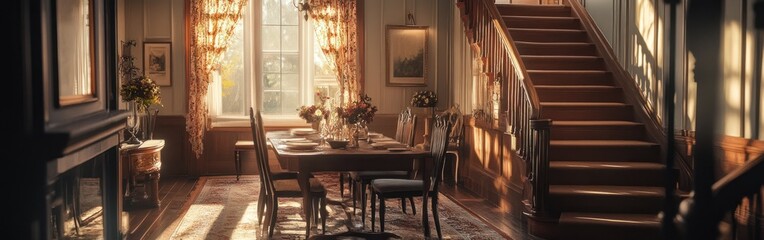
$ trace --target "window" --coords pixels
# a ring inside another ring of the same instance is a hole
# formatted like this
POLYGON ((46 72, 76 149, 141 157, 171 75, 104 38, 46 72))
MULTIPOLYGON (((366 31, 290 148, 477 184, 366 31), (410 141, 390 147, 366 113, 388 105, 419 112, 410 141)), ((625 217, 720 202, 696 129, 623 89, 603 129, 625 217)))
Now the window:
POLYGON ((332 95, 338 90, 335 76, 320 48, 316 42, 311 23, 305 22, 290 0, 252 0, 244 11, 245 18, 237 26, 229 47, 222 59, 220 68, 213 75, 213 82, 209 90, 209 99, 210 113, 215 124, 222 124, 228 122, 243 122, 248 119, 248 107, 253 106, 262 112, 266 121, 278 119, 280 124, 299 124, 305 122, 297 117, 297 108, 302 105, 313 103, 314 96, 316 91, 332 95))

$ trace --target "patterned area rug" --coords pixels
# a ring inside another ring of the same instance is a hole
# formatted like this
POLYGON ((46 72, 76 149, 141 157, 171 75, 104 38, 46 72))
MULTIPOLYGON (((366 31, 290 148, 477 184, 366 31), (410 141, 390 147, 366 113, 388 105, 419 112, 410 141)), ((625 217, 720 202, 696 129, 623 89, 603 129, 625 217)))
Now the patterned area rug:
MULTIPOLYGON (((261 230, 257 222, 257 204, 259 189, 259 180, 257 176, 244 176, 237 182, 234 176, 221 176, 219 177, 202 177, 199 181, 201 191, 186 212, 177 228, 170 239, 258 239, 261 230)), ((439 215, 444 239, 504 239, 504 237, 441 194, 439 198, 439 215)), ((361 226, 360 209, 353 215, 352 200, 346 197, 344 200, 340 198, 337 174, 318 174, 317 178, 328 188, 329 202, 327 207, 330 216, 327 220, 327 233, 345 232, 349 229, 364 231, 361 226)), ((386 201, 386 213, 385 230, 396 234, 405 239, 424 239, 421 221, 421 198, 415 198, 418 214, 412 215, 409 205, 406 214, 401 211, 399 199, 386 201)), ((305 227, 300 198, 293 199, 280 199, 277 223, 273 239, 304 239, 305 227)), ((370 231, 370 214, 367 209, 366 231, 370 231)), ((430 217, 431 234, 437 236, 432 218, 430 217)), ((321 233, 320 227, 312 229, 312 235, 321 233)), ((379 223, 377 219, 376 230, 379 231, 379 223)))

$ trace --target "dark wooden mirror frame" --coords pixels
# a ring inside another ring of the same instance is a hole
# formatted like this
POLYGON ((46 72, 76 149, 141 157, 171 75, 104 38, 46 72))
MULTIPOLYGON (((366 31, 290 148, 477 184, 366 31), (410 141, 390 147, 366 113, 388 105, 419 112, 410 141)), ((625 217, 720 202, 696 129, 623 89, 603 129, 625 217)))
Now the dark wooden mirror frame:
POLYGON ((59 56, 58 45, 60 25, 57 14, 57 6, 58 0, 44 0, 40 2, 41 12, 41 24, 42 36, 40 46, 42 65, 42 71, 44 94, 45 120, 49 127, 70 123, 83 116, 106 111, 111 100, 104 98, 107 88, 109 71, 116 71, 116 63, 112 64, 107 56, 107 47, 115 44, 106 41, 108 29, 103 28, 107 25, 106 13, 111 10, 106 8, 105 0, 88 0, 89 10, 89 47, 90 77, 90 94, 62 96, 59 87, 66 81, 78 81, 80 80, 64 79, 60 74, 59 63, 77 56, 59 56))
POLYGON ((62 25, 61 16, 58 16, 59 0, 56 0, 52 2, 51 13, 56 20, 56 24, 52 26, 56 41, 53 42, 56 55, 56 61, 53 68, 56 68, 57 78, 54 82, 54 89, 59 89, 54 92, 58 100, 57 107, 61 107, 83 103, 96 101, 98 96, 96 95, 97 83, 95 80, 97 70, 96 59, 94 20, 94 0, 88 0, 88 16, 89 26, 87 30, 88 42, 87 52, 89 61, 88 71, 90 72, 89 79, 63 79, 60 75, 62 67, 62 62, 69 61, 73 56, 61 56, 57 54, 60 52, 59 42, 61 37, 67 35, 75 36, 83 33, 65 33, 62 35, 62 25), (88 82, 90 88, 88 92, 81 94, 66 95, 62 94, 62 81, 80 82, 80 84, 88 82))

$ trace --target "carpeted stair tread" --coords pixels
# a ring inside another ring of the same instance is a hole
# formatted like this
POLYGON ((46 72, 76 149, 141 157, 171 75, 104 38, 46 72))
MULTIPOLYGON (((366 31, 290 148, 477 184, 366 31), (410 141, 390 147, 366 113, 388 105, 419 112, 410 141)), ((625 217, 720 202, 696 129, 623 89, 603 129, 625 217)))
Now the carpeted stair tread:
POLYGON ((624 146, 645 147, 654 147, 659 145, 652 142, 632 140, 550 140, 550 146, 574 147, 579 146, 609 147, 620 147, 624 146))
POLYGON ((501 15, 514 15, 537 16, 571 16, 571 11, 570 7, 561 5, 542 5, 520 4, 496 4, 497 9, 501 15))
POLYGON ((565 16, 536 16, 516 15, 503 15, 501 16, 505 19, 524 19, 545 20, 551 19, 560 20, 577 20, 579 19, 575 17, 565 16))
POLYGON ((626 225, 629 226, 639 227, 660 228, 660 219, 657 214, 629 214, 607 213, 597 213, 575 212, 563 212, 560 216, 560 224, 594 224, 599 225, 622 226, 626 225))
POLYGON ((595 45, 588 42, 547 42, 525 41, 515 41, 515 45, 517 48, 520 55, 558 55, 581 56, 596 56, 597 54, 595 45))
POLYGON ((515 28, 536 28, 577 29, 581 29, 581 25, 578 19, 573 17, 557 16, 527 16, 507 15, 503 15, 502 19, 508 27, 515 28))
POLYGON ((667 170, 662 163, 645 162, 638 162, 610 161, 602 162, 580 161, 551 161, 549 169, 549 183, 553 185, 606 185, 629 186, 649 186, 662 187, 664 183, 663 176, 667 170))
POLYGON ((516 28, 508 27, 508 29, 512 38, 517 41, 538 42, 590 42, 587 34, 585 30, 569 29, 545 28, 516 28))
POLYGON ((639 122, 627 121, 553 121, 552 124, 554 126, 640 126, 645 125, 639 122))
POLYGON ((540 103, 541 107, 621 107, 630 106, 629 104, 618 102, 542 102, 540 103))
MULTIPOLYGON (((584 33, 585 35, 586 31, 585 30, 575 29, 553 28, 515 28, 509 27, 508 29, 509 31, 528 32, 538 32, 551 34, 558 33, 584 33)), ((535 42, 533 41, 524 41, 527 42, 535 42)))
POLYGON ((661 232, 661 224, 657 214, 636 214, 614 213, 597 213, 575 212, 564 212, 560 215, 559 224, 559 235, 565 239, 574 240, 583 239, 587 240, 598 239, 620 239, 622 240, 663 239, 661 232))
POLYGON ((664 165, 659 163, 643 162, 597 162, 575 161, 550 161, 550 168, 558 168, 581 169, 642 169, 657 170, 661 170, 666 169, 664 165))
POLYGON ((550 195, 603 195, 616 196, 614 195, 623 196, 648 197, 658 197, 662 198, 664 195, 664 187, 636 186, 626 186, 604 185, 550 185, 549 188, 550 195))

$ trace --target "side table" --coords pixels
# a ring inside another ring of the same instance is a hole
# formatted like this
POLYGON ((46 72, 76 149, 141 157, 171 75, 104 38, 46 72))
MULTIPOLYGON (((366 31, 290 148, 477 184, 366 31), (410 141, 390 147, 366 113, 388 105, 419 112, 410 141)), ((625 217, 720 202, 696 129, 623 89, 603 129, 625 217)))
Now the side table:
POLYGON ((120 153, 121 157, 127 165, 127 183, 124 202, 132 206, 141 205, 156 207, 160 206, 159 193, 158 195, 161 164, 161 152, 166 141, 158 139, 153 140, 147 140, 141 144, 124 144, 120 145, 120 153))

